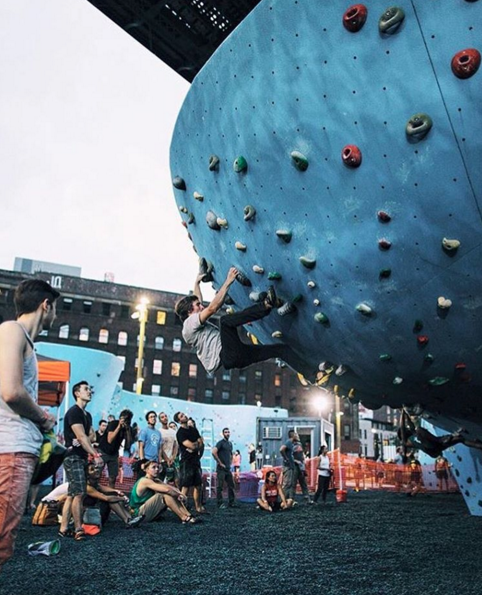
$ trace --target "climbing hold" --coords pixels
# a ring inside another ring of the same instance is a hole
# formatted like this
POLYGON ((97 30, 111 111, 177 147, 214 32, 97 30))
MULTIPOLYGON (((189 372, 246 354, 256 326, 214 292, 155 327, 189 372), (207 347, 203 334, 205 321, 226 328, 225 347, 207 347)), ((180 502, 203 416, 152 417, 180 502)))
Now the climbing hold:
POLYGON ((199 257, 199 274, 204 276, 200 279, 204 282, 208 282, 213 281, 213 277, 212 272, 214 268, 213 264, 205 259, 204 257, 199 257))
POLYGON ((300 293, 294 296, 291 301, 296 304, 297 303, 299 303, 303 301, 303 295, 300 293))
POLYGON ((390 249, 392 244, 391 243, 388 239, 384 238, 383 238, 379 240, 378 243, 380 249, 386 251, 390 249))
POLYGON ((197 201, 203 202, 204 198, 205 197, 201 194, 195 191, 193 194, 194 199, 199 200, 197 201))
POLYGON ((319 323, 323 324, 327 324, 329 322, 329 318, 323 312, 319 312, 314 315, 314 320, 319 323))
POLYGON ((244 209, 244 220, 246 221, 250 220, 254 218, 256 214, 256 209, 251 205, 247 205, 244 209))
POLYGON ((354 398, 355 396, 355 389, 353 388, 351 388, 348 393, 348 397, 350 398, 354 398))
POLYGON ((347 371, 347 369, 345 365, 340 364, 335 371, 335 375, 337 376, 341 376, 345 374, 347 371))
POLYGON ((379 277, 382 279, 390 278, 392 270, 388 268, 386 269, 381 269, 379 273, 379 277))
POLYGON ((356 168, 360 166, 362 161, 362 155, 360 150, 357 146, 353 145, 346 145, 343 149, 341 154, 343 163, 348 167, 352 168, 356 168))
POLYGON ((233 300, 229 294, 228 293, 225 297, 224 302, 226 304, 231 305, 235 304, 234 300, 233 300))
POLYGON ((235 312, 234 308, 230 307, 229 306, 226 310, 226 314, 231 315, 235 313, 235 312))
POLYGON ((216 221, 219 227, 221 227, 225 229, 228 229, 228 223, 227 219, 223 218, 217 217, 216 221))
POLYGON ((378 24, 380 33, 389 34, 395 33, 401 25, 405 17, 404 11, 399 7, 394 6, 387 9, 381 16, 378 24))
POLYGON ((249 279, 243 272, 238 269, 238 272, 236 276, 236 280, 242 285, 247 287, 251 287, 252 285, 251 281, 249 279))
POLYGON ((308 257, 304 256, 300 256, 299 260, 304 267, 308 269, 313 269, 316 265, 316 259, 312 259, 308 257))
POLYGON ((279 273, 274 271, 268 273, 268 279, 271 280, 280 280, 282 279, 282 275, 279 273))
POLYGON ((240 241, 236 241, 235 243, 235 247, 237 250, 245 252, 247 248, 247 246, 241 242, 240 241))
POLYGON ((218 225, 217 219, 218 219, 216 215, 213 211, 208 211, 206 215, 206 220, 207 224, 211 229, 215 230, 219 230, 220 228, 219 223, 218 225))
POLYGON ((449 378, 438 376, 433 378, 428 381, 430 385, 435 386, 441 386, 449 382, 449 378))
POLYGON ((320 301, 319 299, 315 299, 314 298, 313 303, 315 306, 319 306, 320 305, 320 301))
POLYGON ((318 373, 316 377, 315 384, 317 386, 322 386, 326 385, 329 381, 332 373, 328 373, 324 374, 320 372, 321 373, 318 373))
POLYGON ((289 315, 290 314, 295 313, 297 309, 295 305, 291 302, 287 301, 282 306, 277 309, 278 314, 281 316, 289 315))
POLYGON ((275 331, 270 335, 274 338, 281 338, 283 337, 283 333, 281 331, 277 330, 278 331, 275 331))
POLYGON ((425 335, 420 335, 417 337, 417 341, 420 346, 424 346, 428 344, 429 340, 429 337, 425 335))
POLYGON ((460 362, 455 364, 455 370, 459 371, 463 371, 466 370, 466 366, 467 367, 465 363, 460 362))
POLYGON ((184 206, 180 206, 179 208, 180 212, 188 214, 186 213, 188 213, 188 209, 184 206))
POLYGON ((343 24, 346 29, 351 32, 357 32, 361 30, 366 21, 367 17, 367 8, 362 4, 356 4, 349 7, 345 12, 343 16, 343 24))
POLYGON ((284 229, 281 229, 276 231, 276 235, 286 243, 290 242, 292 238, 292 232, 288 230, 284 229))
POLYGON ((241 173, 247 171, 248 165, 246 159, 242 156, 238 156, 235 160, 233 164, 233 168, 236 173, 241 173))
POLYGON ((423 321, 419 319, 416 319, 413 326, 413 331, 416 332, 420 332, 423 328, 423 321))
POLYGON ((188 219, 187 221, 188 225, 193 224, 195 221, 195 217, 193 213, 191 212, 189 212, 188 215, 188 219))
POLYGON ((443 309, 448 309, 452 306, 452 302, 450 299, 446 299, 446 298, 442 296, 438 298, 437 303, 438 308, 443 309))
POLYGON ((444 237, 442 241, 442 245, 443 249, 450 252, 451 251, 456 251, 460 246, 460 241, 456 239, 449 239, 444 237))
POLYGON ((379 355, 379 359, 382 361, 387 362, 392 360, 392 356, 390 354, 386 353, 379 355))
POLYGON ((403 378, 396 376, 393 380, 393 384, 395 385, 399 385, 403 382, 403 378))
POLYGON ((186 185, 184 179, 178 176, 177 176, 172 179, 172 183, 175 188, 181 190, 186 190, 186 185))
POLYGON ((263 274, 265 269, 257 265, 254 265, 252 268, 253 271, 258 274, 263 274))
POLYGON ((334 367, 331 363, 327 361, 324 361, 320 363, 318 367, 318 370, 323 372, 330 373, 333 371, 334 367))
POLYGON ((378 218, 381 222, 386 223, 390 222, 392 218, 387 212, 383 211, 379 211, 378 210, 377 215, 378 218))
POLYGON ((316 287, 316 283, 315 282, 310 280, 310 281, 307 282, 307 286, 311 289, 312 289, 316 287))
POLYGON ((181 223, 186 229, 187 227, 187 222, 183 220, 182 219, 181 223))
POLYGON ((428 363, 432 363, 434 361, 434 357, 431 353, 427 353, 424 357, 424 361, 428 363))
POLYGON ((253 301, 254 302, 261 302, 265 300, 267 296, 267 292, 263 291, 264 292, 254 292, 254 291, 249 293, 249 299, 253 301))
POLYGON ((362 302, 356 306, 356 310, 366 316, 370 316, 373 312, 373 309, 366 303, 362 302))
POLYGON ((212 171, 217 171, 219 168, 219 164, 220 160, 218 156, 214 154, 209 157, 209 170, 212 171))
POLYGON ((432 119, 427 114, 421 113, 417 113, 412 116, 408 121, 406 125, 406 134, 410 137, 419 140, 423 139, 429 132, 433 125, 432 119))
POLYGON ((291 157, 296 168, 300 171, 306 171, 308 168, 309 164, 308 160, 305 155, 297 151, 292 151, 291 153, 291 157))
POLYGON ((461 79, 467 79, 474 75, 479 69, 481 61, 481 54, 477 49, 469 48, 457 52, 452 59, 451 66, 453 72, 455 76, 461 79))

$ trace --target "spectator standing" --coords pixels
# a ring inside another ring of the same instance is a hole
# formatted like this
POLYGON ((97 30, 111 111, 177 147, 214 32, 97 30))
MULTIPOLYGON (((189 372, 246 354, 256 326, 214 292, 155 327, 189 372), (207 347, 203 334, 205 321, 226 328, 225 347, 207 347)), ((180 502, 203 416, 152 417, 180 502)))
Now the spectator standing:
POLYGON ((42 442, 42 433, 51 430, 56 420, 37 405, 38 395, 38 370, 33 341, 41 331, 50 329, 56 316, 56 301, 60 294, 47 283, 36 278, 22 282, 15 290, 14 301, 17 313, 17 320, 3 323, 0 327, 0 573, 4 563, 13 555, 14 546, 19 524, 25 508, 31 479, 38 459, 42 442))
POLYGON ((235 507, 235 489, 233 475, 231 471, 231 466, 233 455, 233 446, 230 440, 230 432, 229 428, 224 428, 222 432, 223 438, 216 443, 212 450, 212 454, 217 463, 217 488, 216 492, 217 496, 217 504, 218 508, 227 508, 223 501, 223 492, 224 482, 226 482, 228 489, 228 507, 235 507))
POLYGON ((438 482, 438 490, 441 491, 443 490, 443 483, 445 482, 446 491, 450 490, 449 489, 449 470, 450 466, 448 461, 441 453, 435 461, 434 468, 435 472, 438 482))
POLYGON ((88 382, 84 380, 75 384, 72 390, 76 403, 67 412, 64 419, 64 428, 65 444, 67 451, 63 464, 69 485, 67 498, 64 504, 61 525, 59 531, 61 537, 71 536, 68 527, 72 516, 74 521, 74 538, 79 541, 85 539, 85 533, 82 527, 83 500, 87 490, 86 470, 88 455, 92 455, 96 464, 103 465, 103 461, 101 455, 95 451, 91 443, 96 438, 92 426, 92 416, 85 410, 92 397, 92 390, 88 382))
POLYGON ((303 496, 307 503, 312 504, 309 494, 305 474, 305 460, 302 445, 295 430, 288 431, 288 440, 281 446, 280 451, 284 461, 283 476, 283 489, 288 499, 294 499, 298 482, 302 490, 303 496))
POLYGON ((250 443, 248 447, 248 453, 249 459, 250 471, 254 472, 256 469, 256 451, 255 447, 253 443, 250 443))
POLYGON ((237 484, 239 484, 240 478, 241 456, 240 450, 236 450, 234 454, 233 453, 232 463, 234 474, 234 479, 237 484))
POLYGON ((119 420, 110 421, 99 443, 99 447, 104 463, 107 465, 109 478, 109 487, 113 489, 115 486, 116 480, 119 473, 119 453, 122 443, 124 443, 124 449, 129 450, 132 442, 131 425, 133 414, 129 409, 125 409, 120 413, 119 420))
POLYGON ((147 423, 147 428, 145 428, 140 431, 138 440, 139 446, 139 457, 141 461, 145 459, 160 462, 162 441, 161 433, 155 427, 157 419, 157 413, 154 411, 149 411, 145 416, 147 423))
POLYGON ((318 463, 318 483, 316 492, 314 496, 314 502, 316 503, 321 495, 323 504, 325 503, 332 473, 331 467, 331 463, 327 454, 327 447, 323 444, 320 448, 318 455, 319 458, 318 463))
POLYGON ((98 447, 101 439, 105 432, 107 428, 108 424, 107 420, 101 419, 103 420, 100 420, 98 428, 95 433, 95 442, 92 444, 96 447, 98 447))
POLYGON ((160 478, 163 480, 169 477, 169 481, 177 482, 175 463, 179 448, 178 445, 176 435, 177 431, 169 427, 169 422, 167 414, 164 412, 159 413, 159 420, 161 424, 161 428, 160 431, 162 439, 162 443, 161 454, 163 462, 163 469, 160 478))

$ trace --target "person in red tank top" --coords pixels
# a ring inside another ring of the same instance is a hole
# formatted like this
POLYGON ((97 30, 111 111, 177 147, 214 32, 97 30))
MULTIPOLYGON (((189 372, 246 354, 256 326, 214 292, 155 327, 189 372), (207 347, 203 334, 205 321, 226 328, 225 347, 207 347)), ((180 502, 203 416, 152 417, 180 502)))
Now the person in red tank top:
POLYGON ((260 509, 270 512, 289 509, 293 504, 293 499, 286 499, 282 487, 278 484, 278 480, 276 472, 272 470, 267 473, 266 478, 261 491, 261 497, 257 499, 257 504, 260 509))

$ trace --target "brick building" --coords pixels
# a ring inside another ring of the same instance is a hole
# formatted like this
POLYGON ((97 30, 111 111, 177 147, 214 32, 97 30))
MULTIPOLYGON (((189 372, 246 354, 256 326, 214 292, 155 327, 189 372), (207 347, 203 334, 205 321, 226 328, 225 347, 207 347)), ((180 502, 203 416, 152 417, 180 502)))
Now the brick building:
MULTIPOLYGON (((48 282, 62 293, 57 308, 57 318, 51 330, 39 337, 42 341, 89 347, 113 353, 124 361, 124 369, 119 380, 125 390, 135 391, 137 368, 139 321, 130 318, 141 298, 149 299, 143 367, 143 393, 216 404, 243 404, 256 405, 259 401, 264 406, 286 408, 291 416, 313 415, 316 411, 313 404, 318 389, 301 385, 296 374, 286 367, 279 367, 274 360, 255 365, 244 370, 218 371, 213 375, 207 374, 195 355, 182 339, 180 322, 174 312, 174 305, 181 295, 173 293, 81 278, 56 273, 38 272, 34 275, 15 271, 0 270, 0 321, 16 318, 13 301, 13 289, 24 279, 38 277, 48 282)), ((342 402, 343 412, 342 439, 351 440, 358 438, 358 410, 346 399, 342 402)))

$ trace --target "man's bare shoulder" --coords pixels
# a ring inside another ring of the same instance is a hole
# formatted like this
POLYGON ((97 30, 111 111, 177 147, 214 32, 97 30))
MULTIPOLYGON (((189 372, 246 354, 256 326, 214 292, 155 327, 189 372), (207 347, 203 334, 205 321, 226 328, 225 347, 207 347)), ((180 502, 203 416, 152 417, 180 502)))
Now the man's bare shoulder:
POLYGON ((0 326, 0 340, 4 340, 6 339, 11 340, 16 338, 19 339, 24 339, 25 335, 19 323, 15 321, 5 321, 0 326))

